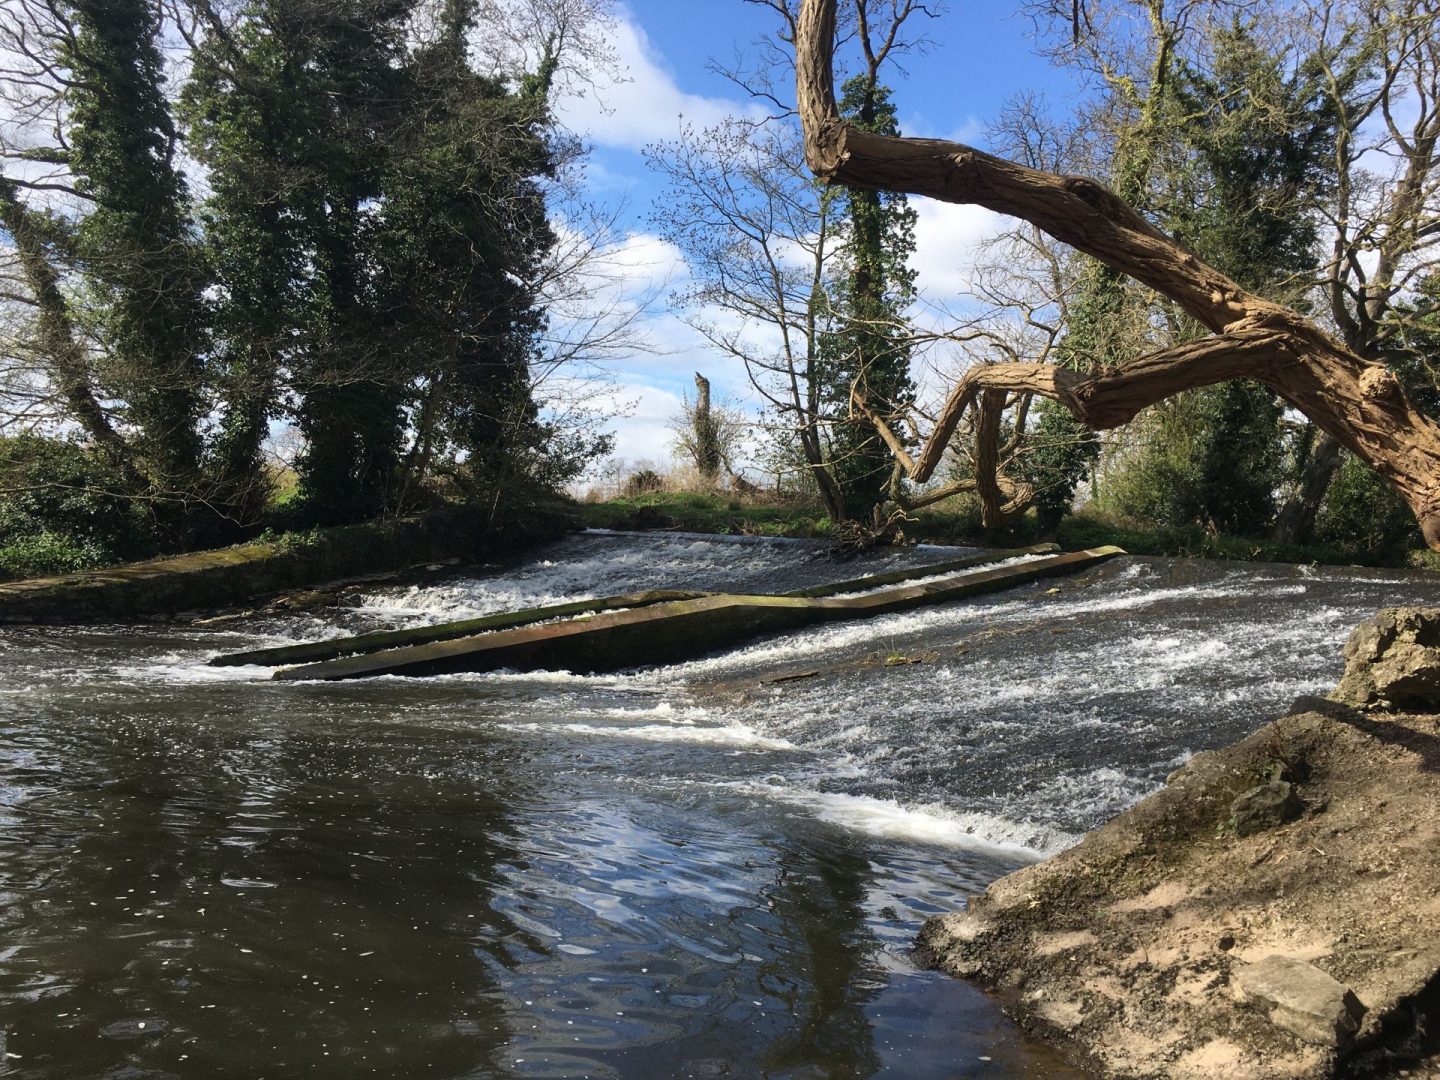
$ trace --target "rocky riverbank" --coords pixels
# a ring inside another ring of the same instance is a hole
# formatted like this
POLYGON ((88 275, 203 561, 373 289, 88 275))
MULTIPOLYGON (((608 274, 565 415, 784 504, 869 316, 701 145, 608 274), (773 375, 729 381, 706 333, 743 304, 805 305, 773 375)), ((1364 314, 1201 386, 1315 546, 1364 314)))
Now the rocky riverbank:
POLYGON ((1349 667, 1336 699, 1302 699, 1285 715, 1231 748, 1197 755, 1170 777, 1165 787, 1055 858, 1004 877, 960 913, 931 919, 922 932, 922 951, 937 967, 994 989, 1013 1016, 1059 1045, 1098 1075, 1131 1078, 1244 1078, 1248 1080, 1385 1075, 1435 1076, 1440 1010, 1440 714, 1440 611, 1399 610, 1361 625, 1346 648, 1349 667))

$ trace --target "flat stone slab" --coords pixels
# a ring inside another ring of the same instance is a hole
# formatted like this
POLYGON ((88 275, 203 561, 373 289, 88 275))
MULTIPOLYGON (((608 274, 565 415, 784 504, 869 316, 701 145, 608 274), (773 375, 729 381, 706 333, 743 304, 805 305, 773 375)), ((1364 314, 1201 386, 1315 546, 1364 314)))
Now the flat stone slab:
MULTIPOLYGON (((565 670, 580 673, 598 673, 684 660, 733 645, 757 635, 822 622, 870 617, 1004 589, 1033 580, 1074 572, 1125 552, 1115 546, 1044 556, 1027 562, 968 573, 928 583, 884 589, 861 596, 777 596, 717 594, 476 635, 279 670, 273 678, 285 680, 337 680, 387 675, 418 676, 499 670, 565 670)), ((827 586, 831 592, 852 591, 866 581, 827 586)))
POLYGON ((363 655, 400 647, 427 644, 596 612, 625 608, 638 608, 664 602, 697 598, 710 594, 675 590, 656 590, 578 601, 437 624, 285 646, 280 646, 217 656, 208 661, 209 666, 278 666, 317 662, 353 655, 363 655))
POLYGON ((1309 1043, 1333 1049, 1343 1048, 1353 1040, 1365 1012, 1364 1007, 1350 989, 1312 964, 1276 953, 1240 969, 1236 975, 1236 984, 1243 999, 1266 1013, 1272 1022, 1309 1043))

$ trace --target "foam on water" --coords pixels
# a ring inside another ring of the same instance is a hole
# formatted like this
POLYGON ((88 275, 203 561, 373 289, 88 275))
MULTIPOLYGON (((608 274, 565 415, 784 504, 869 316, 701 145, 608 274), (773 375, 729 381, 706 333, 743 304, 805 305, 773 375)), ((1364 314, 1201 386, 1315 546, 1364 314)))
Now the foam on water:
POLYGON ((711 538, 666 536, 638 541, 623 534, 592 533, 566 542, 552 556, 490 577, 462 579, 440 584, 370 592, 362 597, 362 611, 416 617, 426 622, 438 622, 651 589, 676 588, 703 590, 779 570, 806 559, 811 549, 786 545, 747 545, 742 548, 711 538))
MULTIPOLYGON (((1047 854, 1145 795, 1188 753, 1235 740, 1299 695, 1327 690, 1338 672, 1339 647, 1353 623, 1378 606, 1415 598, 1421 587, 1406 576, 1292 568, 1136 560, 991 596, 771 636, 725 653, 671 666, 598 677, 561 672, 458 674, 417 681, 394 676, 332 686, 317 702, 363 702, 381 685, 412 724, 490 727, 545 751, 558 744, 580 761, 654 784, 697 784, 779 803, 860 834, 918 843, 1047 854), (811 680, 755 685, 751 679, 805 663, 822 668, 811 680), (924 663, 888 668, 854 662, 892 649, 924 657, 924 663), (733 689, 720 695, 701 688, 719 681, 733 689)), ((495 575, 412 590, 376 592, 360 617, 435 621, 515 607, 651 588, 783 590, 936 559, 904 551, 860 566, 816 559, 816 544, 590 534, 547 550, 548 558, 495 575)), ((270 668, 208 668, 216 632, 200 648, 167 650, 152 664, 117 663, 77 670, 72 677, 201 685, 265 681, 270 668)), ((288 639, 289 625, 257 627, 267 641, 288 639)), ((308 617, 295 637, 318 637, 308 617)))
POLYGON ((846 599, 863 597, 894 589, 926 585, 944 581, 959 580, 969 576, 998 569, 1036 561, 1050 556, 1030 554, 997 561, 962 570, 953 570, 926 576, 911 578, 865 589, 832 594, 833 599, 846 599))
POLYGON ((932 547, 880 550, 857 562, 842 564, 826 556, 824 543, 817 541, 682 534, 626 534, 593 530, 552 546, 542 559, 486 577, 461 578, 433 585, 373 591, 362 596, 362 613, 404 619, 414 623, 448 621, 499 612, 654 589, 773 592, 853 576, 845 570, 858 568, 871 574, 963 555, 976 549, 932 547))
POLYGON ((502 730, 532 732, 560 732, 595 737, 726 747, 751 751, 792 751, 797 748, 787 740, 762 735, 747 725, 739 723, 711 726, 661 725, 598 725, 578 723, 547 724, 535 723, 507 723, 498 725, 502 730))
POLYGON ((1063 849, 1076 841, 1076 836, 1041 825, 1004 819, 983 813, 963 812, 938 803, 904 804, 896 800, 811 789, 766 781, 750 781, 713 784, 716 789, 765 799, 808 811, 821 821, 872 836, 965 849, 979 849, 1028 858, 1043 857, 1063 849))

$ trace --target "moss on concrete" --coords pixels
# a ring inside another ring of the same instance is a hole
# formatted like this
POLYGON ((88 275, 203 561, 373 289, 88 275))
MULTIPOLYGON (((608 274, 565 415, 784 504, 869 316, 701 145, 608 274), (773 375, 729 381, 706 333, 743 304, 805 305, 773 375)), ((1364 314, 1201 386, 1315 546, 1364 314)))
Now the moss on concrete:
POLYGON ((93 571, 0 584, 0 624, 122 621, 183 611, 236 605, 252 598, 354 576, 456 557, 475 559, 498 555, 555 539, 577 526, 577 521, 559 505, 497 530, 490 529, 483 514, 462 509, 450 509, 414 517, 322 529, 215 550, 187 554, 93 571))

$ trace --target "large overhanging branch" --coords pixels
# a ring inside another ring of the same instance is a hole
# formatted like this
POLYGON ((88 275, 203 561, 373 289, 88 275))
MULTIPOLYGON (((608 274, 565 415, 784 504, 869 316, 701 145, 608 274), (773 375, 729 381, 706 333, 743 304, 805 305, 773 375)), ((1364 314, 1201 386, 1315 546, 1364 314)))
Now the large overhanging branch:
POLYGON ((1097 181, 1035 170, 954 142, 878 135, 855 130, 841 119, 834 95, 833 60, 836 0, 803 0, 796 33, 798 106, 803 125, 806 158, 814 174, 829 182, 927 196, 948 202, 974 204, 1021 219, 1168 297, 1217 336, 1151 355, 1095 376, 1080 376, 1049 365, 1005 363, 972 368, 953 393, 923 453, 911 462, 894 436, 880 429, 913 479, 929 478, 964 413, 984 391, 1031 393, 1054 398, 1091 428, 1118 427, 1143 408, 1181 391, 1236 378, 1260 380, 1372 466, 1394 486, 1414 512, 1428 545, 1440 551, 1440 425, 1413 407, 1389 370, 1348 350, 1298 313, 1252 294, 1170 238, 1097 181))

